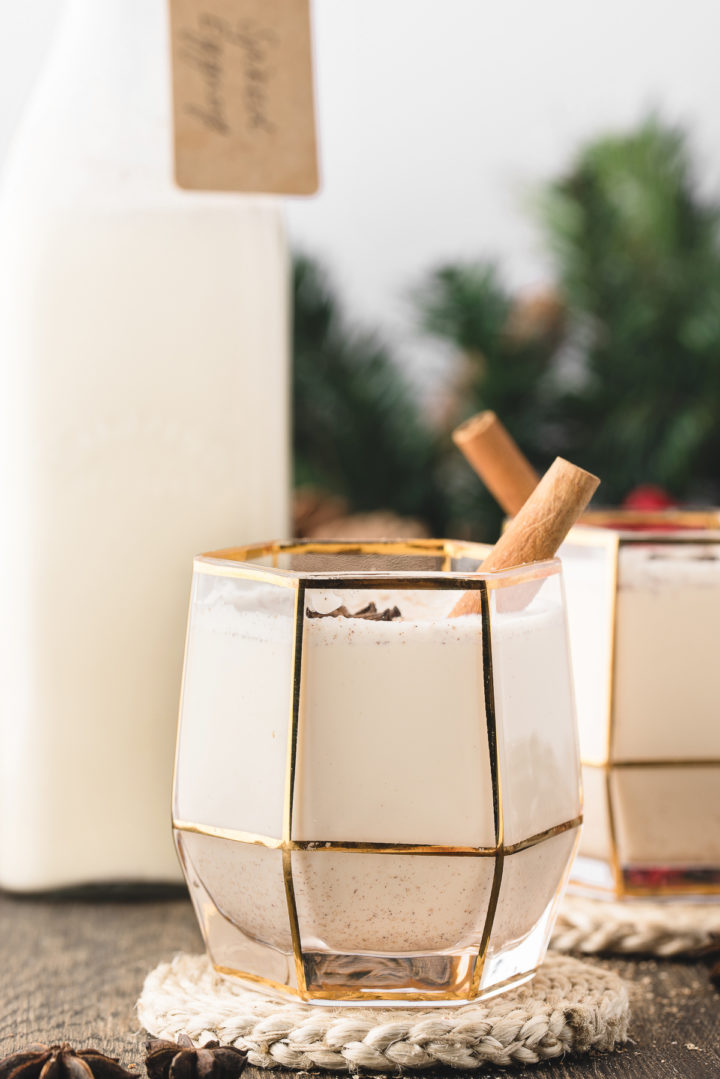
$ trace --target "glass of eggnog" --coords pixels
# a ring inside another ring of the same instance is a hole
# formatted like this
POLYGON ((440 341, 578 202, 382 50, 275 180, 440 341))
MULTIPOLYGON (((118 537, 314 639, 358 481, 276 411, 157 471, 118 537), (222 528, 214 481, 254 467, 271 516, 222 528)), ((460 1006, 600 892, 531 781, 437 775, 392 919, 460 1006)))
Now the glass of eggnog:
POLYGON ((177 847, 214 968, 272 991, 320 1003, 461 1004, 528 981, 542 960, 581 824, 580 769, 560 562, 554 559, 496 572, 481 571, 488 548, 476 544, 424 540, 368 543, 302 541, 212 552, 195 559, 182 694, 174 793, 174 824, 177 847), (459 597, 473 591, 477 613, 452 616, 459 597))
POLYGON ((566 586, 585 790, 585 827, 571 878, 573 887, 600 896, 701 898, 720 894, 720 511, 659 511, 609 510, 589 512, 569 535, 561 550, 566 586))

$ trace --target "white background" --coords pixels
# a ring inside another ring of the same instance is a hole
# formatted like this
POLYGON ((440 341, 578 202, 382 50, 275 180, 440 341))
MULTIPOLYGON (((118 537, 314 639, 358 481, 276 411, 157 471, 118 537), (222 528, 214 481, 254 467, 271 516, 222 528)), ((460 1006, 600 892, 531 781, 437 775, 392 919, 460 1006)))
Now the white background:
MULTIPOLYGON (((498 257, 513 285, 533 285, 550 275, 532 219, 532 201, 539 182, 563 169, 578 144, 601 131, 631 126, 651 108, 690 127, 705 188, 720 191, 720 4, 713 0, 426 0, 315 0, 317 80, 324 188, 317 199, 291 202, 288 209, 292 235, 305 249, 324 255, 334 270, 351 311, 401 337, 406 355, 415 347, 408 335, 407 291, 424 271, 441 260, 479 256, 498 257)), ((57 24, 63 0, 0 0, 0 162, 57 24)))

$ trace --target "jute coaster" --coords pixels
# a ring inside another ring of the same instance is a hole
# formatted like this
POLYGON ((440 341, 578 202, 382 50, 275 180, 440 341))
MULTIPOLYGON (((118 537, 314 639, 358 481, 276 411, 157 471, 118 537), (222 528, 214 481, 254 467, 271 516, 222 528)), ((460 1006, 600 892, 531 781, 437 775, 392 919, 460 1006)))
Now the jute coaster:
POLYGON ((720 946, 720 903, 711 902, 684 903, 642 900, 611 901, 566 895, 561 905, 552 939, 552 947, 559 951, 592 954, 652 955, 665 957, 698 954, 720 946))
POLYGON ((322 1069, 339 1072, 417 1070, 441 1066, 464 1070, 536 1063, 570 1053, 585 1053, 592 1049, 608 1051, 627 1038, 628 995, 619 976, 577 959, 551 953, 531 983, 486 1001, 451 1009, 380 1009, 324 1007, 282 1002, 246 988, 240 981, 217 974, 205 956, 180 954, 170 963, 161 964, 147 976, 138 1005, 139 1019, 152 1035, 173 1040, 184 1032, 198 1045, 215 1040, 247 1050, 249 1063, 263 1068, 322 1069))

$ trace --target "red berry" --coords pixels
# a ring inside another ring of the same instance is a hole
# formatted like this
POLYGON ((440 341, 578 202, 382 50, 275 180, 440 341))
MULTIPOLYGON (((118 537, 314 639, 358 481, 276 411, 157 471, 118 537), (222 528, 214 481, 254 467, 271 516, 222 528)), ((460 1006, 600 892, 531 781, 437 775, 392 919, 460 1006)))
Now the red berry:
POLYGON ((678 505, 674 499, 663 489, 658 486, 649 484, 636 487, 627 495, 623 503, 623 508, 641 511, 664 510, 678 505))

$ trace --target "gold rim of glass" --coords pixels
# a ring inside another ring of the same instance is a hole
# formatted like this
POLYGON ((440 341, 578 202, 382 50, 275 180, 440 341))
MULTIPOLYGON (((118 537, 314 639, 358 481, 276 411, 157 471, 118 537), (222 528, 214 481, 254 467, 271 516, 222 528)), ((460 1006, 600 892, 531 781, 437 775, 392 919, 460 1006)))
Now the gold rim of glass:
MULTIPOLYGON (((696 509, 639 510, 610 508, 587 511, 580 520, 579 525, 582 530, 593 529, 619 535, 623 542, 682 542, 695 541, 699 538, 720 541, 720 508, 708 507, 696 509)), ((577 525, 570 534, 570 538, 576 539, 577 525)))
POLYGON ((452 566, 454 560, 465 558, 482 562, 491 549, 491 545, 462 541, 439 539, 348 541, 300 539, 262 543, 216 550, 197 555, 193 564, 197 573, 242 577, 294 588, 300 581, 313 588, 328 587, 354 589, 372 588, 383 584, 399 589, 447 588, 452 590, 493 589, 512 586, 549 577, 561 572, 559 558, 522 564, 498 571, 454 570, 452 566), (388 555, 442 559, 441 569, 356 569, 310 570, 294 567, 289 569, 278 564, 281 556, 294 555, 345 555, 349 556, 388 555), (271 565, 259 565, 260 560, 271 560, 271 565))
POLYGON ((617 769, 638 768, 714 767, 718 762, 716 758, 700 759, 667 758, 614 760, 616 655, 618 609, 617 600, 620 549, 628 544, 720 544, 720 508, 709 507, 698 509, 674 509, 654 511, 644 511, 625 509, 606 509, 587 512, 570 532, 565 542, 572 545, 607 549, 611 560, 611 571, 609 575, 610 603, 610 647, 607 734, 604 760, 581 757, 582 768, 605 770, 610 853, 607 861, 613 880, 612 888, 595 884, 589 885, 571 868, 570 881, 576 888, 619 898, 711 896, 720 894, 720 884, 701 884, 678 881, 671 885, 640 886, 628 882, 620 852, 616 822, 616 810, 610 775, 617 769))

